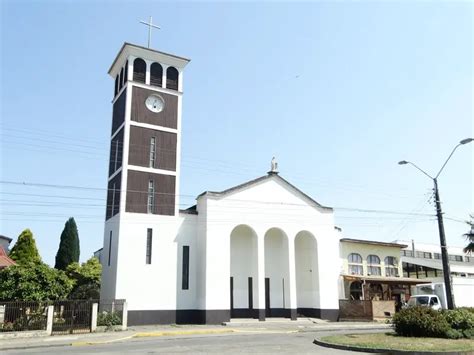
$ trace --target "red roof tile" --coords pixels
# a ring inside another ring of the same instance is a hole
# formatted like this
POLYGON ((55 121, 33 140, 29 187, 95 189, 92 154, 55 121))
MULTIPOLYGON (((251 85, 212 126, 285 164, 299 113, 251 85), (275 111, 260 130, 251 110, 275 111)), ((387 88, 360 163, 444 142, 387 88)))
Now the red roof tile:
POLYGON ((8 256, 3 248, 3 247, 0 246, 0 269, 13 265, 16 265, 16 263, 10 258, 8 256))

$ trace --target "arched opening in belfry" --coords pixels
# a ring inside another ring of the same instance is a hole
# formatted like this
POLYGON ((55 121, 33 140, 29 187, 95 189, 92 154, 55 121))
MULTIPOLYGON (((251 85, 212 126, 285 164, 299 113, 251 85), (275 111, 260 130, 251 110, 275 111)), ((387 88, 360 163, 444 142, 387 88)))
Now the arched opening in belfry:
POLYGON ((166 87, 167 89, 176 90, 178 90, 179 73, 177 69, 173 67, 169 67, 167 68, 166 87))
POLYGON ((162 87, 162 82, 163 70, 162 66, 158 63, 152 63, 150 69, 150 85, 155 86, 162 87))
POLYGON ((143 59, 139 58, 134 59, 133 68, 133 81, 144 83, 145 83, 146 77, 146 63, 143 59))

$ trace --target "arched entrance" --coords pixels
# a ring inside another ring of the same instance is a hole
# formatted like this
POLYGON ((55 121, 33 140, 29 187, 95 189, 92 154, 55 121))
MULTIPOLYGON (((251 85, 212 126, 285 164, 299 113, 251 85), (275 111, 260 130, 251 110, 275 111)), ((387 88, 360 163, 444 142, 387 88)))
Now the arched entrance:
POLYGON ((239 225, 232 230, 230 237, 230 300, 231 318, 258 318, 258 312, 254 312, 254 304, 258 296, 257 267, 258 254, 257 253, 257 236, 254 230, 250 227, 246 225, 239 225))
POLYGON ((314 316, 312 309, 319 308, 319 278, 317 252, 317 245, 316 238, 310 233, 306 231, 301 231, 296 235, 294 243, 295 251, 296 293, 297 291, 297 303, 298 313, 307 316, 314 316))
POLYGON ((277 228, 271 228, 266 233, 264 238, 265 264, 265 311, 266 317, 290 317, 290 295, 289 272, 289 263, 288 240, 287 235, 281 230, 277 228))

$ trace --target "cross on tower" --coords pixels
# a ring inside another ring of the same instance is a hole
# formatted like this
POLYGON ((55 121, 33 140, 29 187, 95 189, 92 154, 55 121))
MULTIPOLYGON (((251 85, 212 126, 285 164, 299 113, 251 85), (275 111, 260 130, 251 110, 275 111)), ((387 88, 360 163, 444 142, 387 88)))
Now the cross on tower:
POLYGON ((150 23, 148 23, 144 21, 138 21, 141 23, 145 25, 149 26, 148 39, 148 48, 150 48, 152 29, 152 28, 161 29, 159 26, 157 26, 152 23, 152 18, 150 15, 149 22, 150 23))

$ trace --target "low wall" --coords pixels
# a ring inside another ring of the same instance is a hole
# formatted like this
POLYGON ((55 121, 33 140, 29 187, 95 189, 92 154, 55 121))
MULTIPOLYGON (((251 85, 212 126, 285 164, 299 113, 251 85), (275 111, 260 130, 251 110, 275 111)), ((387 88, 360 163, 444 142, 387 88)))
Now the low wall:
POLYGON ((355 320, 383 320, 392 317, 395 313, 395 302, 393 301, 358 300, 339 300, 339 315, 340 319, 355 320))
POLYGON ((386 319, 392 317, 395 313, 395 301, 371 301, 372 303, 372 318, 375 320, 381 320, 386 319))

